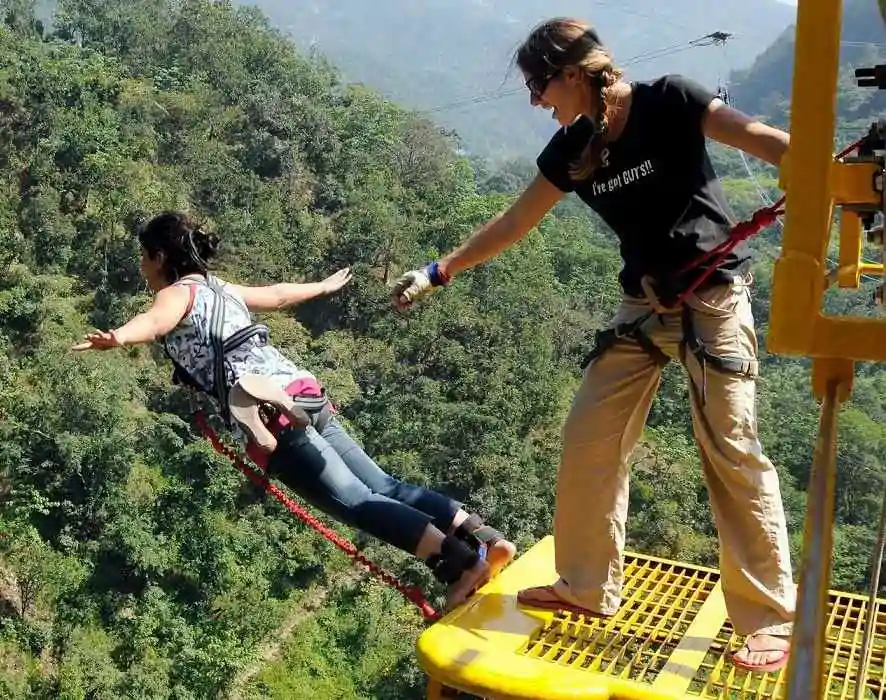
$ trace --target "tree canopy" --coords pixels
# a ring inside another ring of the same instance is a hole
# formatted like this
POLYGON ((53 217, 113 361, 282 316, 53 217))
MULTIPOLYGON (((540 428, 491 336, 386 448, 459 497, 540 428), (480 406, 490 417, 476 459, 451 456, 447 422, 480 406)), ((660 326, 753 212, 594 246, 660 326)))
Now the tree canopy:
MULTIPOLYGON (((395 276, 448 250, 511 200, 528 173, 519 161, 495 168, 459 154, 452 134, 365 87, 346 83, 332 65, 299 52, 254 8, 203 0, 61 0, 51 33, 36 21, 30 0, 3 0, 0 34, 0 549, 0 698, 216 698, 238 684, 241 697, 420 698, 422 678, 410 655, 422 620, 396 593, 353 572, 342 555, 252 486, 199 436, 192 424, 189 397, 168 381, 170 368, 155 347, 74 356, 67 350, 87 329, 116 326, 150 301, 139 273, 134 224, 162 208, 187 208, 220 234, 224 251, 218 273, 244 283, 314 280, 348 264, 356 277, 341 293, 264 317, 276 346, 322 378, 348 427, 386 470, 460 498, 524 548, 550 532, 561 425, 579 379, 579 361, 618 301, 619 252, 602 225, 570 197, 516 247, 459 279, 405 316, 394 311, 387 298, 395 276), (260 647, 280 627, 298 630, 257 675, 241 679, 260 647), (288 625, 292 610, 316 610, 288 625)), ((632 549, 716 566, 717 543, 689 421, 685 381, 678 367, 669 367, 634 464, 629 532, 632 549)), ((834 585, 853 592, 864 588, 886 468, 886 371, 865 365, 841 420, 834 585)), ((764 446, 779 469, 797 557, 817 415, 806 362, 765 353, 770 270, 778 239, 774 229, 756 239, 755 306, 763 347, 759 416, 764 446)), ((439 599, 440 592, 423 565, 336 524, 384 565, 439 599)), ((744 216, 759 204, 759 194, 729 150, 714 151, 735 210, 744 216)), ((867 312, 871 306, 865 293, 834 293, 827 299, 832 310, 867 312)), ((772 174, 761 171, 760 186, 773 189, 772 174)))

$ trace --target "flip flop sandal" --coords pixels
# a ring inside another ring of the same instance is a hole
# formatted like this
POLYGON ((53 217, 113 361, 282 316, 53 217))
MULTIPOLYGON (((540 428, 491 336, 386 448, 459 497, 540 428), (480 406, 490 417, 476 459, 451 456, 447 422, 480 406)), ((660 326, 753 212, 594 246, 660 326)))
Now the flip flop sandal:
POLYGON ((781 656, 775 660, 761 664, 754 664, 737 659, 734 651, 730 656, 730 660, 733 665, 738 668, 747 671, 763 673, 779 671, 785 667, 787 663, 789 655, 789 649, 779 649, 775 648, 765 649, 752 649, 745 643, 744 648, 753 653, 763 653, 780 652, 781 656))
POLYGON ((583 616, 601 619, 606 618, 607 616, 597 612, 565 601, 559 598, 552 585, 548 585, 524 589, 518 593, 517 600, 518 603, 530 607, 547 610, 571 612, 583 616), (546 593, 554 597, 556 600, 538 600, 531 597, 532 593, 537 591, 546 593))

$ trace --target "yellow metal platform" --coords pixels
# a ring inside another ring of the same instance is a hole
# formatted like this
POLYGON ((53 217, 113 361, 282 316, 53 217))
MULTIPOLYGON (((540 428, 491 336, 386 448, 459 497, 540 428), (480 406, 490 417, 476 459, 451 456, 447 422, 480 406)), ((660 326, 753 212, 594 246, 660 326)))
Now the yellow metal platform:
MULTIPOLYGON (((727 700, 775 699, 785 697, 785 673, 752 674, 733 668, 726 655, 742 643, 728 623, 717 570, 635 554, 626 555, 624 600, 617 616, 605 621, 517 606, 516 595, 521 588, 551 583, 557 579, 553 564, 553 537, 547 537, 531 548, 467 603, 424 631, 417 643, 418 661, 432 679, 442 685, 489 699, 600 700, 668 700, 692 698, 715 698, 727 700)), ((827 622, 826 700, 851 699, 867 601, 866 597, 831 591, 827 622)), ((877 605, 877 624, 865 699, 886 700, 886 600, 877 605)))

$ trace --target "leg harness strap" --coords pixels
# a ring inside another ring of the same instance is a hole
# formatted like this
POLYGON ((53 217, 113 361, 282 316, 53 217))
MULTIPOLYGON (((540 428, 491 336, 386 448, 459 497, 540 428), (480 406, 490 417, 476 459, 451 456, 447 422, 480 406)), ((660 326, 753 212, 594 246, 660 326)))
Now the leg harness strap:
MULTIPOLYGON (((695 331, 692 308, 684 304, 682 314, 682 339, 680 345, 680 355, 684 365, 689 352, 695 357, 702 369, 702 403, 706 398, 706 373, 709 366, 718 372, 753 378, 759 376, 759 360, 735 356, 715 354, 708 349, 704 342, 695 331)), ((669 358, 642 330, 642 325, 655 313, 654 308, 633 321, 597 332, 595 345, 593 349, 585 358, 582 364, 583 369, 595 359, 619 342, 636 342, 661 366, 668 364, 669 358)))
POLYGON ((732 374, 753 379, 759 376, 759 360, 727 355, 717 355, 708 350, 703 341, 698 336, 693 325, 692 309, 684 304, 682 318, 683 339, 680 348, 681 358, 685 363, 687 351, 694 355, 702 370, 701 398, 703 406, 706 402, 707 370, 708 366, 721 373, 732 374))
POLYGON ((655 311, 651 310, 631 322, 619 324, 613 328, 605 329, 597 332, 595 338, 595 346, 586 356, 581 364, 582 369, 586 368, 591 362, 620 341, 634 342, 640 345, 655 361, 663 366, 669 362, 668 356, 660 350, 642 329, 643 324, 654 315, 655 311))

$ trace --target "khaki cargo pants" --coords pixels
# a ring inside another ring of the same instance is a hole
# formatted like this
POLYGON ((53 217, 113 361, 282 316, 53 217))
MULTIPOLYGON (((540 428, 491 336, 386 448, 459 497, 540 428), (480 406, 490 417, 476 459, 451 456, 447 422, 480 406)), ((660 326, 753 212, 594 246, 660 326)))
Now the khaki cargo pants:
MULTIPOLYGON (((640 437, 659 383, 662 366, 636 342, 623 339, 590 362, 565 424, 563 450, 558 478, 554 530, 557 573, 561 576, 554 589, 564 600, 604 614, 614 614, 620 603, 629 485, 628 460, 640 437)), ((705 368, 688 352, 684 363, 691 379, 689 391, 693 425, 719 537, 721 578, 728 614, 738 634, 762 633, 787 635, 791 632, 796 592, 792 577, 786 524, 776 469, 763 453, 757 432, 754 378, 705 368)), ((757 358, 757 343, 747 281, 737 278, 733 283, 715 286, 688 298, 697 335, 712 354, 757 358)), ((652 315, 642 326, 644 332, 669 358, 681 360, 682 308, 677 313, 652 315)), ((625 296, 612 325, 633 321, 652 309, 650 301, 625 296)))

